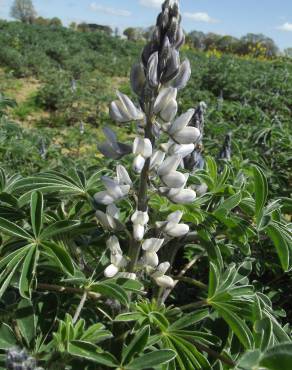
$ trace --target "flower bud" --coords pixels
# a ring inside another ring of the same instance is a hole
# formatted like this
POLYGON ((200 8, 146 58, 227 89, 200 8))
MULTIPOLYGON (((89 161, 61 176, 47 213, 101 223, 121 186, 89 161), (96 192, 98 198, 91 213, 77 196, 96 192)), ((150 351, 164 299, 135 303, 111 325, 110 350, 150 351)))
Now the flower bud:
POLYGON ((191 69, 189 60, 185 60, 181 65, 178 74, 175 79, 171 82, 171 86, 179 90, 183 89, 187 84, 191 76, 191 69))
POLYGON ((150 86, 150 87, 154 88, 158 86, 159 81, 158 80, 158 60, 159 62, 158 52, 154 52, 149 59, 147 67, 147 79, 150 86))
POLYGON ((132 90, 139 96, 141 96, 143 92, 146 80, 145 75, 144 69, 140 62, 139 64, 135 64, 132 68, 130 78, 132 90))

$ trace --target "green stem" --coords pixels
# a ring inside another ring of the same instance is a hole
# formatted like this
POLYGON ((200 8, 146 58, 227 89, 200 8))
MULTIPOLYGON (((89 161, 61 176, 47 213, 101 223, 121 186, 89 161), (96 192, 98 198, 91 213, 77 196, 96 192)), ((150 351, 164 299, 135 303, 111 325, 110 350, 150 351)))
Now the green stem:
POLYGON ((204 307, 202 306, 207 306, 208 304, 209 303, 205 300, 202 300, 194 303, 192 303, 178 307, 182 310, 187 310, 195 308, 204 307))
POLYGON ((208 290, 208 286, 205 284, 199 281, 192 278, 181 276, 170 276, 175 280, 176 280, 188 283, 188 284, 193 285, 199 288, 206 290, 208 290))

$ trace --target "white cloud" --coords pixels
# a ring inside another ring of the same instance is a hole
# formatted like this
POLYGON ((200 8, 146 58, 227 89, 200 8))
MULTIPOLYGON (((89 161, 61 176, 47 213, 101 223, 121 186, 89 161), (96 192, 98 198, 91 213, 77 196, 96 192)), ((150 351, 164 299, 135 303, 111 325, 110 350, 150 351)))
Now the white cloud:
POLYGON ((163 3, 164 0, 140 0, 140 4, 143 6, 155 8, 160 8, 162 3, 163 3))
POLYGON ((92 11, 100 12, 111 15, 126 17, 131 16, 132 14, 130 11, 126 10, 108 7, 92 2, 94 3, 91 3, 90 7, 92 11))
POLYGON ((183 13, 184 17, 188 18, 196 22, 212 23, 216 23, 219 21, 215 19, 210 17, 207 12, 192 12, 194 13, 188 12, 183 13))
POLYGON ((280 26, 277 27, 278 30, 292 32, 292 23, 286 22, 280 26))

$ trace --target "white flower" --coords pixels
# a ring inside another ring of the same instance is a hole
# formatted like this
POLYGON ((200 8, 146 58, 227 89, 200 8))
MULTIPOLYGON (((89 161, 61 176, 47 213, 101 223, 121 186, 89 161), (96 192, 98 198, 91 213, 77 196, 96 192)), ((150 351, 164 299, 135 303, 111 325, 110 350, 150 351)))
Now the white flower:
POLYGON ((142 170, 145 164, 145 160, 150 157, 152 156, 152 145, 150 140, 148 139, 137 138, 134 140, 133 147, 133 154, 137 156, 136 157, 133 164, 133 168, 135 172, 140 173, 141 173, 142 170))
POLYGON ((179 224, 180 221, 183 215, 182 211, 177 211, 172 213, 167 217, 167 221, 161 222, 156 222, 157 227, 162 229, 164 233, 171 237, 180 237, 186 235, 189 231, 189 226, 185 224, 179 224))
POLYGON ((155 102, 154 107, 154 113, 157 114, 159 113, 160 117, 166 122, 172 121, 176 115, 177 113, 178 107, 176 99, 177 95, 177 89, 176 89, 172 87, 167 87, 169 88, 162 88, 155 102))
POLYGON ((117 97, 118 95, 119 100, 115 101, 112 102, 110 106, 110 114, 113 120, 114 120, 118 122, 127 122, 132 121, 141 120, 145 117, 144 116, 143 112, 137 108, 128 96, 119 92, 117 92, 117 97))
POLYGON ((153 153, 153 154, 150 161, 150 170, 156 169, 161 165, 164 160, 165 156, 165 153, 160 150, 158 150, 153 153))
POLYGON ((123 257, 123 253, 120 247, 119 241, 118 241, 117 237, 113 236, 107 240, 107 246, 110 250, 111 254, 111 264, 105 269, 104 273, 105 277, 110 278, 114 277, 119 272, 121 268, 124 268, 127 264, 127 260, 123 257))
POLYGON ((152 239, 147 239, 143 242, 142 247, 144 254, 143 259, 146 265, 148 266, 155 267, 157 266, 159 262, 157 253, 163 244, 164 243, 164 239, 150 238, 152 239))
POLYGON ((158 174, 160 178, 164 185, 170 188, 180 188, 184 186, 187 180, 187 176, 189 176, 184 174, 177 171, 176 170, 180 163, 181 163, 182 157, 177 155, 172 155, 174 156, 167 157, 159 167, 158 170, 158 174))
POLYGON ((151 275, 152 277, 155 281, 158 286, 165 288, 173 288, 175 284, 174 280, 170 277, 165 275, 170 266, 169 262, 160 263, 158 267, 157 265, 156 271, 151 275))
POLYGON ((164 195, 170 200, 174 203, 179 204, 189 204, 194 202, 196 198, 196 193, 194 190, 190 189, 186 189, 182 188, 178 189, 173 188, 171 189, 162 187, 161 189, 160 187, 160 192, 164 195))
POLYGON ((190 109, 185 113, 180 116, 172 123, 168 129, 168 133, 170 136, 176 143, 181 144, 190 144, 194 143, 200 138, 201 134, 198 128, 194 127, 187 126, 189 123, 194 113, 194 109, 190 109))
POLYGON ((106 209, 106 213, 105 213, 101 211, 100 210, 96 211, 96 217, 105 229, 112 230, 120 230, 124 227, 123 226, 119 220, 119 213, 120 215, 119 209, 113 204, 109 204, 106 209))
POLYGON ((129 193, 130 187, 129 185, 118 185, 117 181, 105 176, 104 175, 101 179, 101 180, 104 185, 106 189, 106 191, 102 191, 94 195, 94 198, 96 202, 101 204, 108 205, 113 203, 121 199, 127 195, 129 193))
POLYGON ((94 197, 95 201, 100 204, 109 205, 119 200, 128 195, 129 191, 132 186, 132 182, 126 170, 122 165, 118 165, 116 170, 117 174, 116 178, 112 179, 106 176, 101 177, 101 180, 105 187, 107 191, 102 191, 95 194, 94 197))
POLYGON ((130 185, 128 186, 132 187, 132 181, 125 167, 121 165, 118 165, 116 169, 117 173, 117 180, 120 185, 130 185))
POLYGON ((136 210, 134 214, 132 215, 131 220, 133 223, 133 231, 134 239, 138 241, 140 241, 143 239, 145 232, 145 225, 148 223, 149 219, 148 213, 146 212, 136 210))

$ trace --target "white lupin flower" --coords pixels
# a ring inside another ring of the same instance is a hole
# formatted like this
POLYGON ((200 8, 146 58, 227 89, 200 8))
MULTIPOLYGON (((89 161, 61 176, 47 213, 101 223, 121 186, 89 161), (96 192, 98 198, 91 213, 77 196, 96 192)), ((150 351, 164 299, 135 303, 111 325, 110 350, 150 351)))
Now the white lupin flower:
POLYGON ((186 189, 182 188, 183 189, 169 189, 167 196, 171 201, 177 204, 189 204, 194 202, 196 198, 196 193, 194 190, 190 189, 186 189))
POLYGON ((187 126, 189 123, 194 113, 194 109, 190 109, 185 113, 180 116, 172 123, 168 129, 168 133, 170 136, 176 143, 181 144, 190 144, 194 143, 200 138, 201 134, 198 128, 194 127, 187 126))
POLYGON ((176 89, 172 87, 167 87, 169 88, 162 88, 155 102, 154 107, 154 113, 157 114, 159 113, 160 117, 166 122, 173 120, 177 113, 178 107, 176 99, 177 95, 177 89, 176 89))
POLYGON ((155 267, 158 265, 159 261, 157 253, 163 244, 164 243, 164 239, 150 238, 152 239, 147 239, 143 242, 142 247, 144 254, 143 259, 146 265, 148 266, 155 267))
POLYGON ((96 211, 96 217, 105 229, 112 230, 120 230, 123 228, 123 224, 119 221, 119 214, 120 216, 119 208, 118 208, 113 204, 109 204, 106 209, 106 213, 105 213, 101 211, 100 210, 96 211))
POLYGON ((111 264, 105 269, 104 273, 105 277, 110 278, 111 278, 117 275, 121 268, 124 268, 127 264, 127 260, 123 257, 123 253, 120 247, 120 245, 117 237, 113 236, 107 240, 106 245, 107 243, 107 248, 109 248, 111 253, 111 264))
POLYGON ((140 211, 136 210, 134 214, 132 215, 131 220, 133 224, 133 235, 135 240, 140 241, 143 239, 145 232, 145 227, 147 224, 149 220, 149 217, 147 212, 140 211))
POLYGON ((180 188, 184 186, 187 180, 187 175, 184 174, 177 171, 176 172, 177 168, 181 162, 182 158, 181 156, 175 155, 173 156, 167 157, 159 167, 158 170, 158 174, 160 178, 164 185, 170 188, 180 188))
POLYGON ((113 120, 124 123, 125 122, 141 120, 145 117, 142 111, 137 108, 128 96, 119 92, 117 92, 117 97, 118 95, 119 100, 113 101, 110 106, 110 115, 113 120))
POLYGON ((116 169, 117 173, 117 180, 120 185, 129 185, 131 188, 133 184, 131 179, 125 167, 121 165, 118 165, 116 169))
POLYGON ((112 179, 106 176, 102 176, 101 180, 106 188, 106 191, 102 191, 95 194, 94 197, 95 201, 100 204, 109 205, 119 200, 128 195, 129 191, 132 186, 132 182, 128 173, 124 166, 118 165, 116 169, 116 178, 112 179))
POLYGON ((175 284, 174 280, 170 277, 166 275, 165 274, 169 268, 170 267, 170 263, 169 262, 165 262, 158 265, 155 272, 151 275, 154 280, 158 286, 165 288, 173 288, 175 284))
POLYGON ((150 170, 155 170, 161 165, 165 158, 165 153, 159 150, 156 150, 151 157, 150 164, 150 170))
POLYGON ((189 231, 189 226, 185 224, 181 224, 179 223, 183 215, 182 211, 177 211, 172 213, 167 217, 167 221, 157 222, 156 221, 156 226, 161 229, 162 229, 164 233, 171 237, 180 237, 186 235, 189 231))
POLYGON ((171 155, 178 155, 184 158, 193 152, 195 148, 195 145, 193 144, 177 144, 173 143, 169 148, 168 153, 171 155))
POLYGON ((129 185, 120 185, 117 180, 114 180, 108 177, 104 176, 100 179, 104 185, 106 189, 106 191, 102 191, 95 194, 94 198, 96 202, 101 204, 108 205, 113 203, 121 199, 127 195, 129 193, 130 187, 129 185))
POLYGON ((142 170, 145 164, 145 160, 150 157, 152 156, 152 145, 150 140, 148 139, 137 138, 134 140, 133 147, 133 154, 136 155, 135 159, 133 163, 133 168, 135 172, 140 173, 141 173, 142 170))

